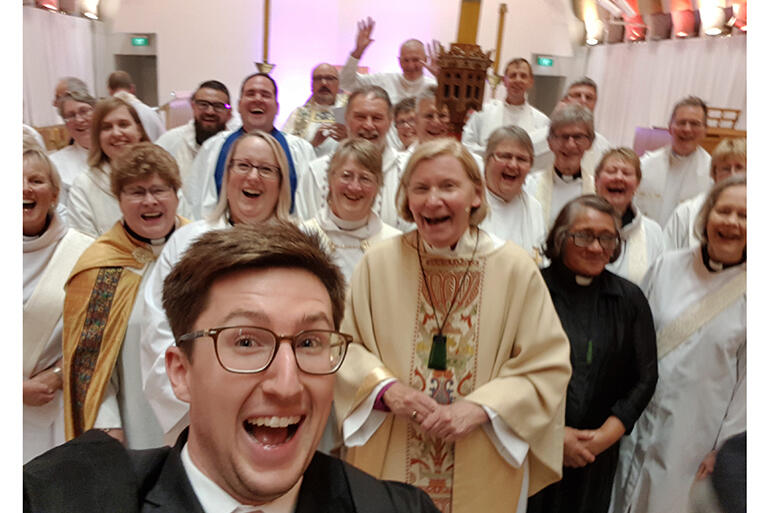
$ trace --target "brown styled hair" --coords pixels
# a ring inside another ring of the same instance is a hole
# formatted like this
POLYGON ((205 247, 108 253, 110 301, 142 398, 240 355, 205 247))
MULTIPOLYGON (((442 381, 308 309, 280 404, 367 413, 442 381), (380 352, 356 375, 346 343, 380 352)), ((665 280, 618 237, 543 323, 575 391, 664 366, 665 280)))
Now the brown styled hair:
POLYGON ((146 133, 136 110, 128 102, 116 97, 109 97, 96 102, 92 116, 91 139, 91 146, 88 158, 88 164, 93 167, 97 167, 108 160, 107 156, 103 151, 101 147, 100 140, 101 126, 104 119, 108 114, 117 109, 122 107, 126 107, 130 115, 139 128, 140 136, 140 141, 150 141, 146 133))
MULTIPOLYGON (((339 268, 322 248, 322 244, 317 234, 305 233, 292 223, 280 220, 271 220, 257 226, 237 225, 230 228, 210 231, 200 236, 189 248, 164 280, 162 299, 167 318, 175 339, 190 331, 198 318, 208 305, 210 289, 215 281, 232 273, 247 269, 292 268, 304 269, 317 277, 324 285, 330 296, 334 328, 338 330, 344 312, 345 290, 345 280, 339 268)), ((183 348, 191 346, 186 343, 183 348)))
POLYGON ((340 143, 329 162, 327 169, 327 178, 330 182, 331 175, 349 158, 354 158, 356 162, 370 172, 375 175, 378 185, 381 186, 383 181, 382 164, 382 152, 372 143, 366 139, 356 138, 347 139, 340 143))
POLYGON ((408 161, 400 180, 396 195, 396 202, 397 210, 401 218, 409 222, 414 222, 414 218, 409 208, 407 190, 408 185, 415 168, 424 161, 433 159, 443 155, 454 157, 459 162, 480 196, 481 202, 480 206, 471 209, 469 222, 470 226, 478 226, 487 215, 488 205, 486 197, 484 181, 475 160, 464 146, 459 142, 451 138, 441 138, 419 144, 408 161))
POLYGON ((177 192, 182 185, 179 169, 176 161, 165 149, 150 142, 139 142, 129 146, 123 154, 114 163, 110 177, 111 192, 118 198, 125 185, 156 175, 163 180, 177 192))
POLYGON ((595 170, 594 176, 597 181, 608 159, 612 157, 616 157, 633 166, 635 170, 638 182, 641 184, 642 176, 640 160, 637 154, 631 149, 627 147, 619 147, 608 150, 604 153, 595 170))

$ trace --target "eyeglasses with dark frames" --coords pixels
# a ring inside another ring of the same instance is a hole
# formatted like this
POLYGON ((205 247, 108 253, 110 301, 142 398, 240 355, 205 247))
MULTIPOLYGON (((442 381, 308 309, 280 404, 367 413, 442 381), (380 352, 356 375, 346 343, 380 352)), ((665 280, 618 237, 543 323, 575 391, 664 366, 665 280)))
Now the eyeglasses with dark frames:
POLYGON ((294 335, 280 335, 266 328, 251 326, 228 326, 196 331, 182 335, 176 341, 177 345, 200 338, 209 337, 214 343, 215 354, 220 365, 227 371, 240 374, 252 374, 262 372, 269 367, 278 351, 279 344, 285 340, 290 341, 298 368, 307 374, 320 375, 333 374, 338 370, 344 359, 348 346, 354 339, 349 335, 330 330, 315 329, 302 331, 294 335))
POLYGON ((619 243, 619 238, 616 234, 604 233, 597 235, 591 232, 582 231, 580 232, 568 232, 567 236, 571 238, 577 247, 585 248, 591 246, 595 240, 598 240, 600 245, 604 250, 613 251, 619 243))

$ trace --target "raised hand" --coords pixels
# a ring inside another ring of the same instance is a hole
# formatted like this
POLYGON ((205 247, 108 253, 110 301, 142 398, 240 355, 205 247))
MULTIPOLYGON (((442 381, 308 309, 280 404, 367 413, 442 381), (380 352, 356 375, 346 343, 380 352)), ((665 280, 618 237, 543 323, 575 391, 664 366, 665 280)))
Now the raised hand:
POLYGON ((367 47, 374 41, 371 37, 375 24, 374 20, 370 17, 368 17, 364 20, 359 21, 357 25, 356 46, 351 55, 359 60, 367 47))
POLYGON ((425 45, 427 50, 427 61, 423 63, 424 67, 428 69, 435 77, 439 77, 438 76, 440 72, 440 68, 438 64, 438 58, 440 51, 441 46, 438 40, 434 39, 429 43, 425 45))

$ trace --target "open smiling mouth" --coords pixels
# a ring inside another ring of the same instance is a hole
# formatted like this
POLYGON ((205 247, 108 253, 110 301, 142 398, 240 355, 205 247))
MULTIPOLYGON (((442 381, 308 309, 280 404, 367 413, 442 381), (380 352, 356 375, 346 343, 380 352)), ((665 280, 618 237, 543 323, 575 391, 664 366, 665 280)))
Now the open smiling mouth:
POLYGON ((436 225, 450 220, 451 218, 450 216, 436 217, 431 218, 423 216, 423 220, 429 225, 436 225))
POLYGON ((626 190, 625 187, 620 187, 616 186, 614 187, 607 187, 607 191, 610 193, 615 194, 625 194, 626 190))
POLYGON ((512 173, 505 172, 501 173, 501 175, 504 180, 515 181, 520 177, 520 173, 516 173, 516 174, 512 173))
POLYGON ((242 192, 246 197, 251 199, 255 199, 261 196, 262 193, 258 191, 255 191, 243 189, 242 192))
POLYGON ((249 112, 252 114, 262 114, 265 112, 264 109, 258 108, 256 108, 252 110, 249 112))
POLYGON ((250 436, 263 445, 269 447, 279 446, 290 441, 304 421, 305 416, 274 417, 257 417, 248 419, 243 422, 244 429, 248 432, 250 436))
POLYGON ((31 200, 23 200, 23 210, 28 210, 26 211, 33 210, 36 206, 36 202, 31 200))
POLYGON ((147 220, 151 221, 156 220, 162 217, 164 215, 161 213, 147 213, 145 214, 141 214, 141 216, 140 216, 143 220, 147 220))

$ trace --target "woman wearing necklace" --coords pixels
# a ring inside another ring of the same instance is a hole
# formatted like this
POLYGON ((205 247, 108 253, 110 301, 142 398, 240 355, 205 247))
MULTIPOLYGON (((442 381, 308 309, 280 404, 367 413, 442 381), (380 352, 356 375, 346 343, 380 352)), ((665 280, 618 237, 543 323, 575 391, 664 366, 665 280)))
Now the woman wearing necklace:
POLYGON ((425 489, 442 511, 460 513, 472 511, 502 512, 525 511, 527 495, 560 478, 564 396, 569 375, 569 347, 546 288, 532 259, 520 247, 477 229, 487 210, 483 180, 473 157, 455 140, 441 139, 419 145, 406 165, 396 198, 401 218, 416 224, 417 230, 382 242, 368 251, 353 274, 344 325, 355 338, 338 378, 334 407, 342 422, 348 461, 381 478, 404 481, 425 489))
POLYGON ((71 439, 92 428, 103 429, 132 448, 149 448, 162 444, 162 433, 144 396, 139 365, 139 340, 144 308, 141 292, 148 275, 164 245, 176 228, 187 222, 176 214, 178 203, 177 192, 181 185, 178 168, 173 157, 161 148, 151 143, 143 142, 131 146, 114 164, 110 178, 112 195, 118 200, 122 217, 113 227, 95 241, 81 256, 67 281, 64 305, 63 366, 66 438, 71 439))
POLYGON ((64 300, 64 283, 77 260, 94 239, 68 228, 57 212, 57 204, 61 189, 61 181, 56 169, 43 150, 36 146, 23 149, 23 457, 25 462, 64 442, 64 419, 62 405, 62 378, 61 357, 62 311, 64 300))
POLYGON ((610 203, 597 195, 585 195, 568 202, 559 213, 546 240, 545 253, 552 263, 542 273, 563 327, 570 340, 572 373, 567 391, 563 465, 563 479, 530 498, 528 513, 573 513, 606 512, 609 505, 620 438, 631 431, 654 391, 657 379, 655 336, 650 308, 640 288, 631 282, 605 269, 620 254, 619 215, 610 203))
POLYGON ((746 429, 746 175, 735 175, 716 184, 707 195, 694 225, 701 242, 700 247, 667 252, 658 259, 645 277, 642 286, 649 300, 657 332, 657 349, 660 378, 654 394, 631 436, 623 442, 613 493, 614 511, 628 513, 674 511, 687 511, 688 493, 694 480, 706 477, 713 468, 715 453, 728 438, 746 429))
POLYGON ((329 186, 328 204, 321 209, 315 218, 303 223, 304 227, 319 234, 333 256, 336 264, 340 266, 348 283, 354 269, 368 248, 373 244, 381 240, 398 235, 400 231, 382 222, 378 215, 372 211, 373 202, 382 183, 382 153, 370 142, 364 139, 348 139, 340 144, 330 161, 327 174, 329 186))
POLYGON ((157 264, 148 278, 144 292, 145 318, 141 338, 141 357, 142 379, 147 398, 161 426, 166 444, 173 445, 178 435, 188 423, 188 405, 175 397, 165 370, 165 350, 175 343, 162 304, 163 281, 191 244, 202 234, 214 229, 226 229, 236 224, 258 225, 273 218, 288 221, 291 202, 288 161, 278 141, 262 130, 241 135, 232 145, 227 156, 223 181, 222 194, 215 209, 207 219, 190 223, 176 232, 160 254, 157 264))

